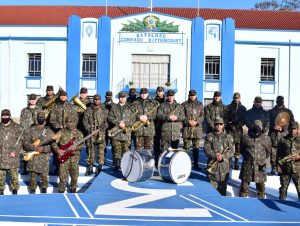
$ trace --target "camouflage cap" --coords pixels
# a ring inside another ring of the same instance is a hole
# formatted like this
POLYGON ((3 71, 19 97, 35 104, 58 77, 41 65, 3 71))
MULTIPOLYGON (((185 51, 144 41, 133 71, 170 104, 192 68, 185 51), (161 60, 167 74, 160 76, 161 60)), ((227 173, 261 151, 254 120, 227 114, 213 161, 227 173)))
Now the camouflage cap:
POLYGON ((167 96, 174 96, 175 94, 174 90, 168 90, 167 92, 167 96))
POLYGON ((196 96, 197 94, 196 90, 193 89, 189 91, 189 96, 196 96))
POLYGON ((52 85, 48 85, 46 88, 46 91, 53 91, 54 90, 52 85))
POLYGON ((101 96, 99 94, 95 94, 93 97, 93 100, 101 100, 101 96))
POLYGON ((112 94, 113 96, 112 91, 107 91, 106 94, 106 96, 112 96, 112 94))
POLYGON ((214 125, 219 124, 224 124, 223 118, 219 117, 214 120, 214 125))
POLYGON ((148 93, 148 89, 146 88, 141 88, 140 93, 141 94, 147 94, 148 93))
POLYGON ((129 93, 136 93, 136 88, 130 88, 129 91, 129 93))
POLYGON ((156 90, 156 92, 164 92, 164 88, 162 86, 158 86, 156 90))
POLYGON ((67 96, 67 92, 63 90, 62 89, 59 93, 59 96, 67 96))
POLYGON ((1 116, 11 116, 11 113, 9 109, 5 109, 1 111, 1 116))
POLYGON ((37 99, 37 95, 35 94, 30 94, 28 98, 30 100, 36 100, 37 99))
POLYGON ((119 92, 118 96, 119 98, 122 97, 126 97, 126 93, 124 92, 119 92))
POLYGON ((88 91, 88 89, 84 87, 83 86, 80 90, 80 93, 87 93, 88 91))
POLYGON ((213 96, 215 97, 216 96, 221 96, 221 92, 219 91, 215 91, 213 96))
POLYGON ((289 129, 298 129, 299 127, 298 122, 296 121, 292 121, 289 125, 289 129))

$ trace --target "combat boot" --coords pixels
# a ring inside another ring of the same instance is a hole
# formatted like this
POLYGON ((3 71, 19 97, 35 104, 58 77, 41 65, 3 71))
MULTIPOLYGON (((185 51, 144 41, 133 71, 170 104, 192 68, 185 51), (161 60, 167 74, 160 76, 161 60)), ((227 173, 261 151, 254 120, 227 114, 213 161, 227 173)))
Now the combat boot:
POLYGON ((102 164, 98 164, 100 165, 96 168, 95 172, 95 176, 97 176, 101 173, 103 165, 102 164))
POLYGON ((239 159, 237 158, 235 158, 234 165, 233 169, 235 170, 239 170, 239 159))
POLYGON ((116 159, 116 161, 115 170, 119 170, 120 168, 120 162, 121 160, 120 159, 116 159))
POLYGON ((194 170, 200 170, 200 168, 198 164, 199 154, 199 150, 195 148, 193 150, 193 158, 194 162, 193 167, 194 170))
POLYGON ((17 195, 17 190, 13 190, 12 193, 13 195, 17 195))
POLYGON ((41 193, 47 193, 47 188, 42 188, 41 193))
POLYGON ((4 191, 2 190, 0 190, 0 195, 4 195, 4 191))
POLYGON ((86 171, 84 175, 87 176, 91 175, 93 172, 93 166, 92 165, 88 165, 86 168, 86 171))
POLYGON ((77 193, 76 188, 75 189, 71 189, 70 192, 73 193, 77 193))
POLYGON ((32 189, 31 191, 30 189, 30 194, 35 194, 36 192, 36 190, 32 189))

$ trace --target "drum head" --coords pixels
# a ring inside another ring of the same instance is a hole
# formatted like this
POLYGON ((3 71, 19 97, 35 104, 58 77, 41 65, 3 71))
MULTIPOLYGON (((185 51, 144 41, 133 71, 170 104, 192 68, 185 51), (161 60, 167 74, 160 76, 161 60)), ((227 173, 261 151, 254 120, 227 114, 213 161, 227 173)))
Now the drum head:
POLYGON ((171 161, 169 170, 170 174, 171 177, 174 182, 178 184, 185 182, 189 177, 190 175, 192 166, 190 157, 189 156, 186 152, 182 151, 177 151, 179 152, 176 152, 171 161))
POLYGON ((121 160, 121 170, 123 175, 126 180, 130 182, 135 182, 140 180, 143 170, 143 162, 141 157, 137 151, 127 151, 123 156, 121 160))

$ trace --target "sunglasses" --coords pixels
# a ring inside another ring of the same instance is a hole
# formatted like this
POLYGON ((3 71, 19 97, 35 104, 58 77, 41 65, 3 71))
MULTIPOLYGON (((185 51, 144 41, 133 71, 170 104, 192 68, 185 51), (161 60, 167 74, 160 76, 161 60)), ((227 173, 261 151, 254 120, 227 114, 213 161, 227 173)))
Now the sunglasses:
POLYGON ((215 126, 222 125, 224 124, 222 123, 218 123, 214 124, 215 126))

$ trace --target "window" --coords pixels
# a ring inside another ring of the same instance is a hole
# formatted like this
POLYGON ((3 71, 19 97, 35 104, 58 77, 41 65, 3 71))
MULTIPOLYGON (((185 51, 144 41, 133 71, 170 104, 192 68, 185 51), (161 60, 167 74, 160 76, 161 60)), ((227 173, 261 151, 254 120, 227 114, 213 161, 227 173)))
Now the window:
POLYGON ((261 58, 261 81, 275 81, 275 58, 261 58))
POLYGON ((96 55, 97 54, 83 54, 82 57, 82 77, 96 77, 97 66, 96 55))
POLYGON ((263 99, 262 104, 264 110, 269 110, 273 108, 274 106, 274 101, 272 100, 264 100, 263 99))
POLYGON ((207 105, 213 102, 213 98, 204 98, 204 106, 208 106, 207 105))
POLYGON ((41 76, 41 53, 28 53, 28 76, 41 76))
POLYGON ((209 79, 218 80, 220 79, 220 56, 206 56, 205 59, 205 79, 209 79))

